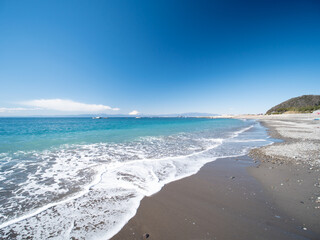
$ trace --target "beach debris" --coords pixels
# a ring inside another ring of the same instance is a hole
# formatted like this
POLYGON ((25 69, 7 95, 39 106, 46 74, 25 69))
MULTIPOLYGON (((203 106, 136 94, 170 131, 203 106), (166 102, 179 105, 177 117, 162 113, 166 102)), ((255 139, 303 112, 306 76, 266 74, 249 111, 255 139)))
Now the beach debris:
POLYGON ((301 228, 306 231, 308 229, 305 227, 301 228))
POLYGON ((143 235, 143 239, 146 239, 150 237, 150 234, 146 233, 144 234, 143 235))
POLYGON ((230 179, 235 179, 235 176, 231 176, 230 179))

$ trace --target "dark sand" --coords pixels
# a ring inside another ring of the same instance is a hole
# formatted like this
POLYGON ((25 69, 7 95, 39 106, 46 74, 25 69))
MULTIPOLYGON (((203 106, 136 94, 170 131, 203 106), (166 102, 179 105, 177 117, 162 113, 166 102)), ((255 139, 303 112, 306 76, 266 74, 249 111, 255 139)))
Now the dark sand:
MULTIPOLYGON (((294 200, 289 210, 283 208, 283 198, 279 202, 269 190, 271 187, 269 182, 263 185, 248 173, 248 169, 258 169, 259 172, 253 170, 253 175, 262 175, 266 178, 275 176, 269 175, 270 167, 257 167, 249 156, 244 157, 221 159, 207 164, 195 175, 166 185, 161 191, 152 196, 143 199, 135 217, 130 220, 119 233, 111 239, 146 239, 142 236, 147 233, 150 235, 148 239, 238 239, 320 239, 319 221, 314 222, 318 215, 313 218, 308 217, 309 212, 299 210, 298 217, 292 215, 292 210, 296 209, 297 205, 302 206, 308 203, 307 199, 301 198, 294 200)), ((295 192, 291 189, 283 194, 289 199, 295 196, 295 192)), ((295 174, 291 172, 290 176, 295 174)))
POLYGON ((256 168, 249 168, 248 171, 261 183, 264 188, 264 190, 272 200, 272 202, 277 208, 282 210, 287 215, 294 219, 297 224, 315 233, 316 239, 320 239, 320 201, 317 199, 320 194, 320 189, 318 184, 320 176, 318 171, 310 170, 310 167, 306 165, 286 164, 282 164, 267 162, 265 162, 256 168))

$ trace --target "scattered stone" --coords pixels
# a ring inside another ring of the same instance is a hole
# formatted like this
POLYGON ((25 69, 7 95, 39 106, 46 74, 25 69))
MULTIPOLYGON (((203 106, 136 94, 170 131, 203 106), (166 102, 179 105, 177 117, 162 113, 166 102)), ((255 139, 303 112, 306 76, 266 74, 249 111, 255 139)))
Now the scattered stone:
POLYGON ((143 239, 145 239, 149 238, 150 235, 147 233, 146 232, 143 236, 143 239))
POLYGON ((231 176, 230 179, 235 179, 235 177, 233 176, 231 176))

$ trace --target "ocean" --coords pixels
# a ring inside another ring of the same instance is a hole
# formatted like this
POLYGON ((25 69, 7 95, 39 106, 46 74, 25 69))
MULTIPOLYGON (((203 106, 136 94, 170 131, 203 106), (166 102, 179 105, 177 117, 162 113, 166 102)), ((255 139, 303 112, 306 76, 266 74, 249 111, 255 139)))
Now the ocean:
POLYGON ((114 118, 102 119, 80 118, 0 118, 0 238, 24 239, 28 238, 37 239, 109 239, 119 231, 129 219, 134 216, 142 198, 158 192, 165 184, 197 173, 204 164, 220 158, 246 155, 250 149, 272 143, 265 130, 259 123, 253 120, 186 118, 114 118))

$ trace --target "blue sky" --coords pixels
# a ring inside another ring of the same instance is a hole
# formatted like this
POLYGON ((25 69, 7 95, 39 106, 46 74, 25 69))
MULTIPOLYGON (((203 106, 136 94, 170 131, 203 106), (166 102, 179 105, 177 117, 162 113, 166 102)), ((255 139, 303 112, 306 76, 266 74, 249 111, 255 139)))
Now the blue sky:
POLYGON ((1 0, 0 8, 0 116, 70 114, 103 112, 112 114, 125 113, 135 111, 146 114, 178 113, 187 112, 232 113, 257 113, 264 112, 274 105, 293 97, 306 94, 320 94, 320 1, 314 1, 231 0, 207 1, 120 1, 9 1, 1 0))

